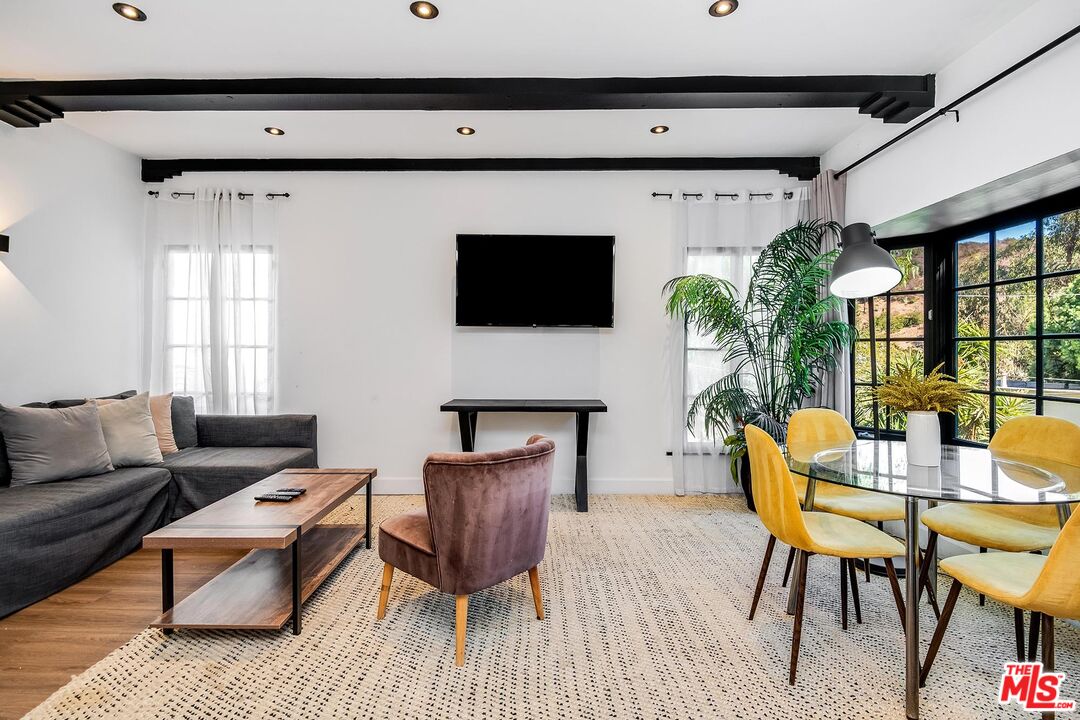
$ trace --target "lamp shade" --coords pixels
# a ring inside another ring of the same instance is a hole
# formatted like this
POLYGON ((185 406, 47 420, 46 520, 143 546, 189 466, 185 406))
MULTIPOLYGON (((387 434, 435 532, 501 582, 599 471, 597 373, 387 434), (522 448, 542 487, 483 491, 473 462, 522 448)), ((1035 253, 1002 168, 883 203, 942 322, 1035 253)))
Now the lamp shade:
POLYGON ((0 253, 5 253, 9 252, 9 236, 0 234, 0 253))
POLYGON ((902 274, 895 260, 891 254, 877 245, 869 225, 865 223, 855 223, 845 227, 841 233, 842 251, 833 265, 830 283, 830 292, 836 296, 849 299, 870 297, 884 293, 896 286, 902 280, 902 274))

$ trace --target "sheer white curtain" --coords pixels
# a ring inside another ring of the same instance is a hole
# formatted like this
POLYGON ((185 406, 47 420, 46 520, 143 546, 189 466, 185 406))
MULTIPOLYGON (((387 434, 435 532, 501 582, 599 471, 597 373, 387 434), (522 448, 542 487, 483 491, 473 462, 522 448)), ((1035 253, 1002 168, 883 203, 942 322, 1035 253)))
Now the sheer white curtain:
MULTIPOLYGON (((837 368, 823 378, 817 392, 804 403, 804 407, 827 407, 835 410, 850 419, 852 415, 852 403, 850 373, 851 369, 851 350, 846 348, 836 355, 837 368)), ((837 179, 833 170, 827 170, 820 173, 812 182, 809 193, 811 216, 826 221, 834 221, 843 226, 845 222, 846 176, 837 179)), ((827 252, 839 248, 839 237, 833 233, 826 233, 823 238, 821 252, 827 252)), ((832 313, 829 319, 847 321, 847 314, 846 310, 832 313)))
POLYGON ((194 198, 171 198, 163 191, 158 199, 148 199, 145 254, 147 303, 146 334, 148 346, 145 385, 155 392, 170 392, 194 396, 198 412, 233 414, 268 414, 275 405, 277 268, 274 203, 230 190, 198 189, 194 198))
MULTIPOLYGON (((679 190, 672 191, 673 241, 671 276, 707 273, 730 281, 742 292, 750 281, 751 267, 761 250, 781 231, 808 217, 808 196, 805 186, 767 191, 727 190, 685 193, 679 190)), ((692 399, 703 389, 730 371, 721 351, 713 346, 710 339, 699 337, 679 320, 670 322, 667 365, 669 372, 668 388, 675 494, 734 491, 736 486, 730 474, 721 438, 706 438, 699 426, 692 434, 686 427, 687 410, 692 399)))

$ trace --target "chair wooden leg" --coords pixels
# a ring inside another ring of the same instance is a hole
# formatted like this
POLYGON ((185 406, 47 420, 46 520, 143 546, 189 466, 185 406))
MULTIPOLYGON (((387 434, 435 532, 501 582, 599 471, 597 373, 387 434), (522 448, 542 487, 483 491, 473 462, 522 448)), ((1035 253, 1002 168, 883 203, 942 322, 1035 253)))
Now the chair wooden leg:
POLYGON ((858 624, 862 624, 860 597, 856 579, 856 572, 855 559, 850 559, 848 563, 849 576, 850 580, 852 596, 854 606, 856 622, 858 624))
MULTIPOLYGON (((906 632, 905 609, 904 602, 892 558, 884 558, 883 561, 885 565, 887 574, 896 606, 900 617, 901 628, 906 632)), ((908 569, 909 573, 912 570, 908 569)))
POLYGON ((1024 662, 1026 658, 1025 647, 1025 631, 1024 612, 1019 608, 1014 608, 1014 619, 1016 646, 1018 662, 1024 662))
MULTIPOLYGON (((985 594, 979 594, 979 606, 985 606, 985 594)), ((980 554, 984 554, 988 551, 986 547, 980 547, 979 550, 980 554)))
POLYGON ((757 581, 748 620, 753 620, 767 574, 768 569, 776 541, 776 537, 770 534, 766 547, 762 564, 757 581))
MULTIPOLYGON (((1054 617, 1041 613, 1042 637, 1042 658, 1043 670, 1046 672, 1054 672, 1055 666, 1054 617)), ((1055 716, 1055 712, 1043 712, 1042 715, 1043 720, 1054 720, 1055 716)))
POLYGON ((540 581, 538 573, 538 567, 532 567, 528 572, 537 618, 543 620, 545 616, 544 611, 541 590, 540 581))
POLYGON ((938 651, 953 611, 962 586, 961 582, 954 579, 948 594, 939 620, 924 660, 920 674, 920 687, 923 687, 938 651))
POLYGON ((384 566, 377 611, 377 619, 381 620, 385 616, 392 579, 394 571, 394 567, 390 563, 385 563, 384 566))
POLYGON ((847 564, 848 562, 846 558, 840 558, 841 605, 841 615, 842 629, 846 631, 848 627, 848 583, 847 564))
POLYGON ((789 676, 789 684, 794 686, 796 676, 801 637, 807 580, 807 572, 809 557, 808 555, 804 561, 799 563, 795 577, 796 602, 792 641, 789 676))
POLYGON ((935 589, 931 585, 930 578, 931 570, 933 565, 936 560, 936 547, 938 540, 938 533, 930 531, 927 542, 927 546, 923 556, 923 560, 921 564, 920 562, 918 584, 920 601, 924 588, 927 593, 930 603, 934 610, 936 617, 940 618, 940 609, 937 602, 935 589))
POLYGON ((871 581, 871 576, 870 559, 868 558, 863 559, 864 564, 865 578, 865 582, 868 583, 871 581))
POLYGON ((455 639, 456 647, 455 664, 460 667, 464 665, 464 657, 469 595, 456 595, 455 639))
POLYGON ((794 546, 789 551, 787 559, 782 583, 782 587, 787 587, 796 553, 794 546))
POLYGON ((1041 617, 1041 613, 1035 612, 1031 612, 1031 623, 1027 650, 1028 654, 1028 661, 1033 662, 1036 658, 1039 644, 1041 617))

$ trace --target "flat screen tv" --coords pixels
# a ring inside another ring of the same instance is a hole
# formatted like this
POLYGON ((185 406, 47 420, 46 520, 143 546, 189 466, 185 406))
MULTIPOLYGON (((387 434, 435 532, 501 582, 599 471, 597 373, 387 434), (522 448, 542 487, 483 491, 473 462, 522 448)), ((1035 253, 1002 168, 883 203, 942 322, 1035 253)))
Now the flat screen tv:
POLYGON ((614 311, 614 262, 615 240, 613 236, 553 235, 484 235, 458 234, 457 239, 456 325, 461 326, 542 327, 613 327, 614 311))

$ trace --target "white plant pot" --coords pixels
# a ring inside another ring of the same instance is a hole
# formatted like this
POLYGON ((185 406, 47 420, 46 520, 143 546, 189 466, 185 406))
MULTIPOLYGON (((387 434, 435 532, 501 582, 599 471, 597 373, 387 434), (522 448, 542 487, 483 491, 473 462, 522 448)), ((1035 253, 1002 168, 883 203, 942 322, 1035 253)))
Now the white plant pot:
POLYGON ((930 411, 908 411, 907 417, 906 442, 908 465, 935 467, 940 465, 941 457, 940 427, 937 413, 930 411))

